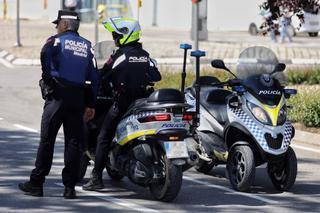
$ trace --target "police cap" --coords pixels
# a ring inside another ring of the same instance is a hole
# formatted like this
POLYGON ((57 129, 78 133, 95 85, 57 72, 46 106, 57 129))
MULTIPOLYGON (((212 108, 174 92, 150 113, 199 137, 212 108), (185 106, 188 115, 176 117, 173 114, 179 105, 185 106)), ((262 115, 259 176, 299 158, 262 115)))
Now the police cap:
POLYGON ((72 19, 80 21, 80 19, 77 12, 65 10, 60 10, 58 11, 58 15, 57 19, 52 22, 54 24, 58 24, 59 21, 63 19, 72 19))

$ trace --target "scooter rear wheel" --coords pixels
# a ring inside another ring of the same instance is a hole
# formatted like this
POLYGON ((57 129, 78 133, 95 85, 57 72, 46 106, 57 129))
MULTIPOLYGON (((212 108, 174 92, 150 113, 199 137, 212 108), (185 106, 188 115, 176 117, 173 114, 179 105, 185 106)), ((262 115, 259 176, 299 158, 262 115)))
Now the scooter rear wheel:
POLYGON ((150 191, 154 198, 161 201, 169 202, 175 199, 177 196, 181 188, 182 182, 182 170, 181 166, 174 165, 169 159, 168 160, 164 154, 162 157, 164 169, 165 176, 163 181, 159 183, 152 183, 150 186, 150 191))
POLYGON ((274 164, 268 163, 267 169, 268 173, 273 185, 277 190, 282 191, 286 191, 290 189, 294 184, 296 179, 297 171, 297 159, 294 150, 290 147, 288 148, 286 156, 284 160, 284 164, 282 168, 278 168, 280 164, 274 164))
POLYGON ((109 176, 112 180, 120 181, 119 180, 123 179, 124 176, 122 175, 117 171, 112 169, 107 166, 106 167, 107 172, 109 176))
POLYGON ((248 191, 254 180, 255 176, 255 162, 254 155, 252 150, 249 146, 245 145, 239 145, 234 147, 233 147, 230 152, 227 163, 227 169, 229 177, 229 180, 233 188, 238 191, 248 191))

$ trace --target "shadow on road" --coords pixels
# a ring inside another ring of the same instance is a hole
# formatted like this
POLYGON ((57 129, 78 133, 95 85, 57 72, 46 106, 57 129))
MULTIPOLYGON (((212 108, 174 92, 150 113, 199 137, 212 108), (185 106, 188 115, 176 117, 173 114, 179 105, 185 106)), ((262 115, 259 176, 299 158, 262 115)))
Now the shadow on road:
MULTIPOLYGON (((61 169, 63 166, 63 156, 64 142, 56 142, 53 168, 46 181, 44 191, 46 197, 40 198, 25 196, 17 189, 17 183, 27 180, 33 166, 39 141, 39 134, 20 131, 6 131, 0 130, 0 212, 12 212, 27 211, 32 212, 40 210, 44 212, 100 212, 104 211, 117 212, 123 212, 122 207, 115 207, 111 203, 86 194, 78 193, 79 199, 72 201, 64 200, 61 196, 64 188, 55 184, 61 182, 61 169)), ((148 189, 136 185, 125 179, 121 181, 111 181, 105 173, 104 178, 106 188, 100 192, 101 197, 111 197, 135 203, 139 203, 145 207, 158 210, 161 205, 161 211, 169 211, 173 209, 179 211, 199 212, 210 211, 228 211, 231 206, 233 210, 236 206, 241 206, 241 211, 257 211, 269 205, 262 201, 239 195, 234 194, 223 190, 212 188, 186 180, 183 181, 183 185, 177 199, 172 203, 168 203, 164 204, 160 202, 154 201, 148 189)), ((284 204, 288 209, 305 211, 308 206, 313 206, 312 211, 319 212, 320 208, 319 203, 315 201, 320 199, 320 181, 315 181, 307 182, 298 180, 290 192, 283 193, 274 189, 269 179, 265 168, 261 167, 256 169, 256 178, 250 193, 266 197, 284 204), (305 197, 311 197, 312 199, 306 201, 305 197), (298 206, 292 205, 299 202, 298 206)), ((231 189, 229 182, 225 177, 225 167, 220 166, 213 169, 210 173, 206 175, 198 173, 193 170, 187 173, 197 176, 197 179, 213 184, 226 187, 231 189)), ((311 164, 315 164, 318 162, 311 159, 299 159, 299 162, 311 164)), ((299 172, 298 177, 307 174, 299 172)), ((129 208, 126 212, 130 212, 129 208)))

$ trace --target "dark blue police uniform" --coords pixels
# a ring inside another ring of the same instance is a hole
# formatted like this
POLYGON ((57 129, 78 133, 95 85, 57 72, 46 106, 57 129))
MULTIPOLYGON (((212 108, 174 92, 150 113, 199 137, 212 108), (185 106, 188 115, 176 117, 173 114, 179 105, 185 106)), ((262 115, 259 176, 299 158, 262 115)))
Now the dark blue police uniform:
POLYGON ((46 86, 50 87, 53 92, 45 95, 45 100, 44 109, 41 122, 41 135, 35 167, 32 171, 30 178, 30 182, 34 185, 42 185, 51 168, 54 149, 54 145, 59 128, 63 125, 65 140, 65 149, 64 158, 65 166, 62 172, 63 184, 67 187, 74 187, 77 181, 78 175, 80 155, 80 145, 83 139, 83 117, 85 107, 94 108, 94 102, 97 89, 97 79, 96 64, 90 42, 80 36, 77 32, 71 31, 67 31, 49 38, 43 47, 41 53, 42 78, 46 86), (91 81, 91 93, 85 93, 85 81, 91 81), (91 95, 85 98, 85 94, 91 95))

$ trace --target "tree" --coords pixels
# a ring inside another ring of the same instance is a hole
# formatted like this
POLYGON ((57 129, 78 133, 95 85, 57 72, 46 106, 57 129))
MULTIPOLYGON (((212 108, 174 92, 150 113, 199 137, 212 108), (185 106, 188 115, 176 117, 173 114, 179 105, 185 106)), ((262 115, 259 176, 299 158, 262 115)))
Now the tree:
POLYGON ((304 21, 304 12, 312 13, 317 14, 319 10, 320 6, 320 0, 266 0, 266 1, 262 3, 259 7, 261 11, 261 15, 264 16, 265 20, 260 27, 261 30, 263 34, 265 34, 272 29, 276 28, 275 24, 283 15, 287 14, 291 14, 291 16, 295 15, 299 18, 300 22, 299 27, 298 26, 299 29, 304 21))

